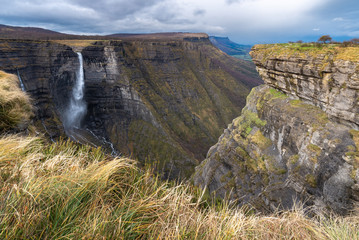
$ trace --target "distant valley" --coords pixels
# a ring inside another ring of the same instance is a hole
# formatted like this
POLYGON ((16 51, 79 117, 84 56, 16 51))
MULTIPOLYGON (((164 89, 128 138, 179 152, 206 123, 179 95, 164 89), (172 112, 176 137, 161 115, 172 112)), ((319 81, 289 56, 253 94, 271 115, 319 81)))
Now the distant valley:
POLYGON ((66 127, 68 110, 72 100, 72 89, 76 86, 80 63, 79 52, 83 60, 84 92, 83 98, 86 111, 79 123, 72 123, 79 128, 71 133, 71 138, 80 142, 104 147, 126 156, 131 156, 144 164, 153 165, 165 178, 189 177, 194 171, 194 167, 204 159, 209 148, 216 142, 222 131, 232 119, 238 115, 245 104, 245 100, 251 88, 262 83, 255 69, 253 63, 230 57, 212 45, 207 34, 177 33, 139 34, 118 34, 107 36, 77 36, 59 33, 43 29, 0 26, 0 70, 17 74, 21 79, 26 90, 31 96, 37 111, 34 122, 52 141, 70 134, 66 127))
POLYGON ((222 37, 210 36, 210 40, 213 44, 224 52, 231 56, 241 59, 251 61, 251 56, 248 54, 251 50, 252 45, 244 45, 236 43, 232 41, 227 37, 222 37))

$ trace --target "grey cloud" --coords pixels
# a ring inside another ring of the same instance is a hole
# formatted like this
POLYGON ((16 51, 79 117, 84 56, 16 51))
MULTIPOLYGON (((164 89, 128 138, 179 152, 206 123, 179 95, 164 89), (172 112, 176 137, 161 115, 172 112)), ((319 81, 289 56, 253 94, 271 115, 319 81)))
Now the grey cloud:
POLYGON ((111 19, 122 19, 129 15, 135 14, 135 13, 152 6, 165 1, 166 0, 119 0, 115 1, 111 0, 104 0, 100 2, 99 1, 77 0, 69 0, 73 3, 79 6, 85 6, 90 8, 98 12, 104 17, 111 19))
POLYGON ((197 9, 193 12, 194 16, 202 16, 206 14, 206 10, 202 9, 197 9))
MULTIPOLYGON (((3 24, 43 26, 46 27, 51 26, 53 30, 68 29, 66 30, 84 32, 88 31, 92 33, 96 32, 98 33, 116 31, 115 27, 112 22, 126 19, 143 12, 147 9, 167 0, 106 0, 101 1, 73 0, 53 1, 55 0, 34 0, 28 1, 14 0, 10 2, 7 0, 0 0, 0 4, 7 7, 0 8, 0 20, 3 24)), ((161 21, 165 21, 174 17, 168 14, 161 21)), ((168 11, 162 11, 166 13, 168 11)))
POLYGON ((242 0, 226 0, 226 3, 229 4, 237 3, 238 2, 242 0))
POLYGON ((218 34, 230 36, 234 40, 244 43, 283 41, 302 39, 306 40, 304 36, 309 36, 316 40, 319 34, 339 34, 343 36, 351 36, 359 33, 359 21, 358 0, 289 0, 264 0, 148 0, 19 0, 0 0, 0 24, 42 27, 57 31, 76 33, 96 33, 103 34, 121 32, 191 31, 206 32, 214 35, 218 34), (292 6, 299 6, 301 10, 292 6), (320 31, 313 31, 316 27, 320 31), (312 7, 302 8, 309 5, 312 7), (339 21, 340 17, 344 21, 339 21))

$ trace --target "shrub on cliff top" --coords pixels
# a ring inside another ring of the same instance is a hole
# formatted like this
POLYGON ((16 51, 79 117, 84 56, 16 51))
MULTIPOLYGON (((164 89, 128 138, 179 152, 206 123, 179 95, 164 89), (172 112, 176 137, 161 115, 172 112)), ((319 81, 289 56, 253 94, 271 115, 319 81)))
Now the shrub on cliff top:
POLYGON ((318 42, 320 42, 324 43, 332 41, 332 38, 328 35, 325 35, 321 36, 318 40, 318 42))
POLYGON ((19 81, 17 76, 0 71, 0 131, 4 131, 15 128, 20 129, 25 128, 28 122, 32 116, 32 107, 30 103, 30 98, 25 94, 27 93, 22 92, 19 86, 19 81))

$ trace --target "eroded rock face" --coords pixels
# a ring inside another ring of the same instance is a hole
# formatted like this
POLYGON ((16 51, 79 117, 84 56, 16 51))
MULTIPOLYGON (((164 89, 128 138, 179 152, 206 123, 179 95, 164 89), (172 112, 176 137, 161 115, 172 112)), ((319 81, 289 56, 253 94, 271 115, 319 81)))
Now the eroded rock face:
POLYGON ((195 166, 203 159, 210 146, 214 143, 222 128, 236 116, 245 103, 245 96, 249 93, 249 89, 260 82, 244 68, 238 66, 236 61, 212 46, 207 38, 194 41, 190 39, 171 41, 136 41, 124 42, 114 41, 106 43, 99 42, 92 46, 83 49, 86 86, 86 98, 89 114, 86 120, 86 125, 101 135, 108 137, 121 152, 128 154, 133 154, 140 159, 148 158, 157 161, 158 167, 168 175, 179 175, 188 176, 192 173, 195 166))
POLYGON ((245 104, 245 99, 251 87, 258 85, 261 81, 252 73, 251 66, 244 62, 231 58, 211 45, 207 36, 199 38, 147 39, 136 38, 131 40, 113 41, 98 41, 89 46, 71 48, 57 43, 44 41, 7 40, 0 42, 0 68, 9 72, 19 71, 28 91, 35 101, 38 109, 38 117, 54 138, 62 134, 61 114, 68 104, 70 94, 76 78, 75 73, 78 67, 77 51, 82 51, 85 81, 85 98, 87 105, 87 114, 82 125, 83 129, 77 132, 83 137, 96 138, 100 142, 104 139, 112 143, 119 152, 153 165, 166 177, 188 176, 193 173, 194 167, 203 159, 209 147, 214 144, 223 129, 240 111, 245 104))
POLYGON ((273 210, 279 207, 290 208, 297 202, 303 202, 308 206, 314 206, 318 209, 327 207, 339 213, 345 213, 353 207, 358 198, 359 165, 358 142, 359 132, 344 125, 328 120, 326 113, 319 108, 299 100, 294 100, 282 93, 266 85, 262 85, 253 89, 247 100, 247 104, 240 117, 234 119, 219 139, 218 143, 209 150, 206 160, 196 168, 196 173, 194 177, 195 184, 203 187, 207 186, 210 191, 221 197, 229 196, 233 200, 237 200, 240 205, 249 204, 261 210, 273 210))
POLYGON ((69 97, 76 78, 75 73, 78 66, 78 62, 76 53, 72 51, 71 47, 45 41, 13 40, 0 40, 0 69, 20 76, 24 84, 26 91, 30 94, 35 108, 36 124, 40 128, 44 128, 50 138, 56 138, 60 136, 64 136, 63 127, 60 120, 61 113, 68 104, 69 97))
POLYGON ((353 60, 345 60, 345 57, 340 56, 340 53, 344 51, 343 49, 334 49, 329 51, 324 54, 313 54, 309 51, 306 53, 285 51, 285 48, 280 49, 281 53, 274 52, 279 49, 265 45, 257 45, 252 50, 251 55, 259 73, 265 83, 284 92, 289 95, 298 97, 319 107, 329 114, 330 117, 351 127, 359 129, 359 103, 358 99, 359 85, 359 59, 353 60))

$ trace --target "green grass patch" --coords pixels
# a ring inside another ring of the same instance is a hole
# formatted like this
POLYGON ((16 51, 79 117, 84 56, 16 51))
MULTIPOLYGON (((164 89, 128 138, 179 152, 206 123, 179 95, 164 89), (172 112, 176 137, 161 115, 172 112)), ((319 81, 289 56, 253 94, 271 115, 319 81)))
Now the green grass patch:
POLYGON ((272 145, 272 141, 264 136, 260 130, 257 130, 253 135, 249 137, 250 141, 254 143, 262 150, 264 150, 272 145))
POLYGON ((307 174, 305 178, 307 183, 312 187, 315 188, 317 187, 317 182, 315 176, 310 174, 307 174))
POLYGON ((235 125, 238 126, 239 129, 241 133, 241 136, 244 137, 248 136, 251 131, 252 131, 253 127, 257 127, 260 128, 266 125, 267 122, 265 120, 261 120, 256 113, 253 112, 245 109, 244 111, 243 109, 241 116, 237 119, 236 120, 235 125))
POLYGON ((311 151, 315 153, 317 155, 315 156, 320 156, 321 152, 321 148, 318 146, 313 144, 309 144, 307 148, 311 151))
POLYGON ((272 98, 287 98, 288 96, 282 92, 276 89, 272 88, 271 87, 269 91, 272 96, 272 98))

